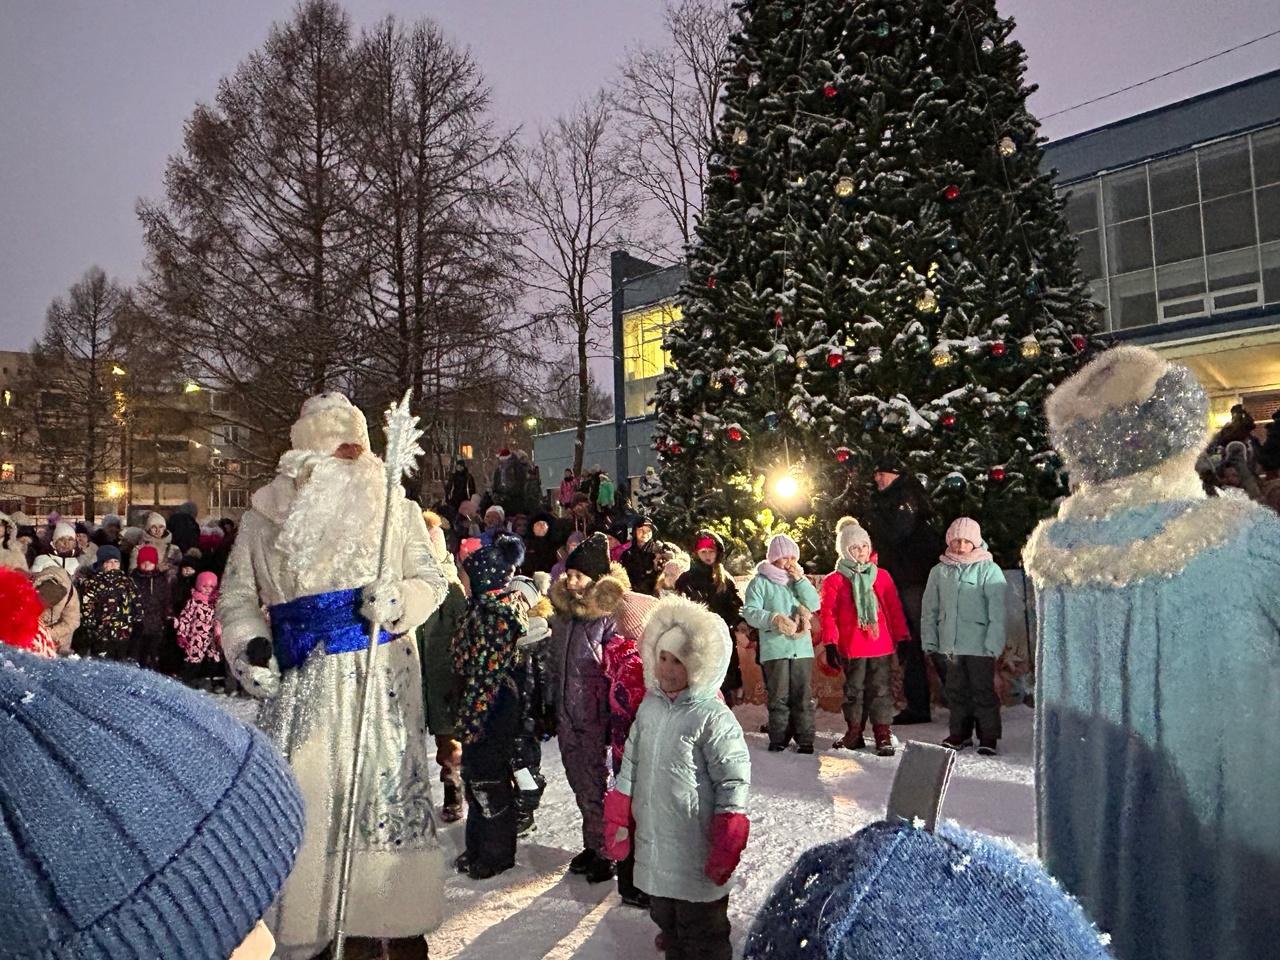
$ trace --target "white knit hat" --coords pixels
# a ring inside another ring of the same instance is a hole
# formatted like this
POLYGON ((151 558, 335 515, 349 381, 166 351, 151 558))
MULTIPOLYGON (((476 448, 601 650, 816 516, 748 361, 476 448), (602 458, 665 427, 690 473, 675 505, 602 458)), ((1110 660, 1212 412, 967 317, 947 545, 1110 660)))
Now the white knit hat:
POLYGON ((346 396, 337 392, 328 392, 311 397, 303 405, 300 418, 291 429, 291 444, 294 450, 304 450, 330 455, 340 446, 347 443, 356 444, 368 451, 370 444, 366 417, 346 396))
POLYGON ((159 526, 167 529, 167 522, 163 516, 157 512, 149 513, 146 521, 145 530, 149 531, 153 526, 159 526))
POLYGON ((799 559, 800 555, 799 547, 793 539, 785 534, 777 534, 770 540, 767 550, 766 560, 772 562, 779 559, 788 558, 799 559))
POLYGON ((967 540, 976 547, 983 543, 980 526, 977 521, 967 517, 961 517, 953 521, 946 533, 946 543, 949 545, 957 539, 967 540))
POLYGON ((54 541, 65 538, 70 538, 74 539, 76 535, 74 526, 62 520, 55 527, 52 539, 54 541))
POLYGON ((836 549, 838 558, 848 558, 850 550, 859 545, 871 546, 871 540, 869 534, 854 518, 845 516, 836 523, 836 549))

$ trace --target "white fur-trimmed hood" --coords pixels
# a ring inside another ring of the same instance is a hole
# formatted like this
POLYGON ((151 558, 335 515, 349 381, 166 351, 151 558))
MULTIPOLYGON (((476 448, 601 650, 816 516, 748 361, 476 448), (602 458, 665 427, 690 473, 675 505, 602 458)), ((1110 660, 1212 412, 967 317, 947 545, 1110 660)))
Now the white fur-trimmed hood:
POLYGON ((672 595, 663 598, 654 606, 644 630, 641 651, 647 688, 660 690, 656 674, 656 667, 660 652, 665 650, 677 656, 684 664, 688 673, 690 695, 695 698, 714 697, 723 680, 730 661, 732 640, 724 620, 702 605, 681 597, 672 595))

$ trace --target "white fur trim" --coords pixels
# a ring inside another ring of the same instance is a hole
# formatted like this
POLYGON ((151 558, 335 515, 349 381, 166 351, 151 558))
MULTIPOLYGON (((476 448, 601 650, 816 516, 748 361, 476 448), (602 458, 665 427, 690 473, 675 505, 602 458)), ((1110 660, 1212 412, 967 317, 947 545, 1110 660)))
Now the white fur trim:
POLYGON ((1059 386, 1046 401, 1045 410, 1052 429, 1058 430, 1073 422, 1095 420, 1110 410, 1141 402, 1150 397, 1157 382, 1168 371, 1169 363, 1151 349, 1138 346, 1119 346, 1106 351, 1059 386))
POLYGON ((723 619, 700 604, 681 597, 671 595, 661 599, 654 606, 644 630, 641 647, 646 683, 651 689, 660 689, 655 672, 659 653, 665 650, 679 658, 686 668, 690 690, 702 694, 713 694, 722 681, 729 663, 732 640, 723 619))
POLYGON ((299 419, 290 430, 291 444, 294 450, 331 454, 342 444, 351 443, 358 444, 368 451, 370 443, 365 415, 341 393, 331 392, 312 397, 304 403, 299 419))
POLYGON ((1129 584, 1158 576, 1171 577, 1181 573, 1194 558, 1235 538, 1259 519, 1266 509, 1242 497, 1222 497, 1200 501, 1171 521, 1157 534, 1149 538, 1116 545, 1058 547, 1050 542, 1050 534, 1057 521, 1045 520, 1034 531, 1023 553, 1025 569, 1038 587, 1045 585, 1094 586, 1121 588, 1129 584))
POLYGON ((1173 457, 1152 469, 1104 483, 1084 484, 1060 506, 1058 515, 1059 519, 1099 519, 1131 507, 1174 500, 1201 500, 1206 498, 1202 483, 1194 468, 1199 452, 1192 450, 1173 457))

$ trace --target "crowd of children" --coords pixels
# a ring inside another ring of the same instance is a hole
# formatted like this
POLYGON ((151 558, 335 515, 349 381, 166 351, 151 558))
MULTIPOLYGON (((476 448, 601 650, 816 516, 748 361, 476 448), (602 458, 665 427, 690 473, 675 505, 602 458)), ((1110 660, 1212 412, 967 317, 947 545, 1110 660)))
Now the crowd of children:
MULTIPOLYGON (((879 563, 871 535, 854 518, 842 518, 835 531, 836 567, 820 579, 804 573, 799 545, 787 535, 772 536, 743 593, 725 566, 725 541, 711 529, 697 532, 688 554, 657 539, 654 522, 642 516, 608 531, 571 530, 558 542, 556 517, 539 514, 519 537, 496 507, 458 543, 459 575, 439 515, 426 514, 434 550, 450 576, 450 596, 420 632, 428 720, 445 786, 444 821, 466 818, 465 845, 456 869, 474 879, 488 878, 514 866, 518 838, 528 832, 545 782, 540 775, 540 742, 554 734, 582 822, 582 850, 569 861, 569 872, 595 884, 614 880, 624 903, 649 910, 668 957, 730 957, 726 888, 750 832, 745 807, 751 768, 742 729, 731 710, 743 692, 738 645, 753 647, 767 686, 769 751, 815 752, 814 656, 843 674, 845 731, 834 747, 894 755, 893 657, 912 636, 894 578, 879 563)), ((955 521, 925 588, 920 631, 925 652, 945 659, 952 721, 944 746, 963 750, 977 732, 980 753, 994 753, 1001 732, 994 688, 995 661, 1004 647, 1004 581, 973 519, 955 521)))
POLYGON ((224 563, 235 526, 228 520, 216 528, 200 529, 192 514, 181 514, 197 531, 185 553, 176 543, 165 517, 152 512, 140 528, 123 528, 118 517, 108 516, 99 528, 83 522, 73 525, 51 514, 43 536, 24 515, 0 515, 0 565, 28 576, 42 606, 41 624, 56 654, 110 659, 130 663, 181 679, 189 685, 235 689, 222 663, 219 625, 216 613, 218 570, 224 563))

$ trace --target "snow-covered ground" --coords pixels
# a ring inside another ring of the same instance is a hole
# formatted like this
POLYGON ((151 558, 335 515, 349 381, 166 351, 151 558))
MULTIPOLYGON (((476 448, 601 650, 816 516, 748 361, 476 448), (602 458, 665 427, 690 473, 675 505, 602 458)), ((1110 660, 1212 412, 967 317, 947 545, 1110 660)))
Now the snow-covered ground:
MULTIPOLYGON (((453 874, 449 881, 449 920, 429 938, 432 960, 518 960, 522 958, 597 960, 653 956, 654 927, 646 912, 622 905, 613 884, 588 885, 582 878, 566 876, 566 864, 581 848, 580 819, 553 741, 544 748, 543 772, 548 782, 535 833, 520 844, 516 868, 488 881, 474 882, 453 874)), ((742 706, 735 711, 746 730, 752 758, 751 837, 740 866, 729 886, 734 942, 739 944, 768 891, 801 852, 815 844, 846 835, 882 816, 898 759, 828 749, 844 727, 840 716, 818 713, 818 754, 766 753, 767 737, 757 732, 765 717, 762 706, 742 706)), ((962 754, 948 791, 944 814, 965 826, 1009 839, 1030 854, 1034 852, 1034 802, 1030 708, 1015 706, 1004 709, 1004 736, 999 757, 982 758, 969 751, 962 754)), ((898 728, 899 737, 937 742, 946 735, 946 710, 937 709, 934 724, 898 728)), ((445 841, 450 851, 462 851, 463 824, 444 827, 445 841)), ((237 701, 233 709, 248 720, 249 702, 237 701)), ((432 789, 439 800, 438 781, 432 789)))

